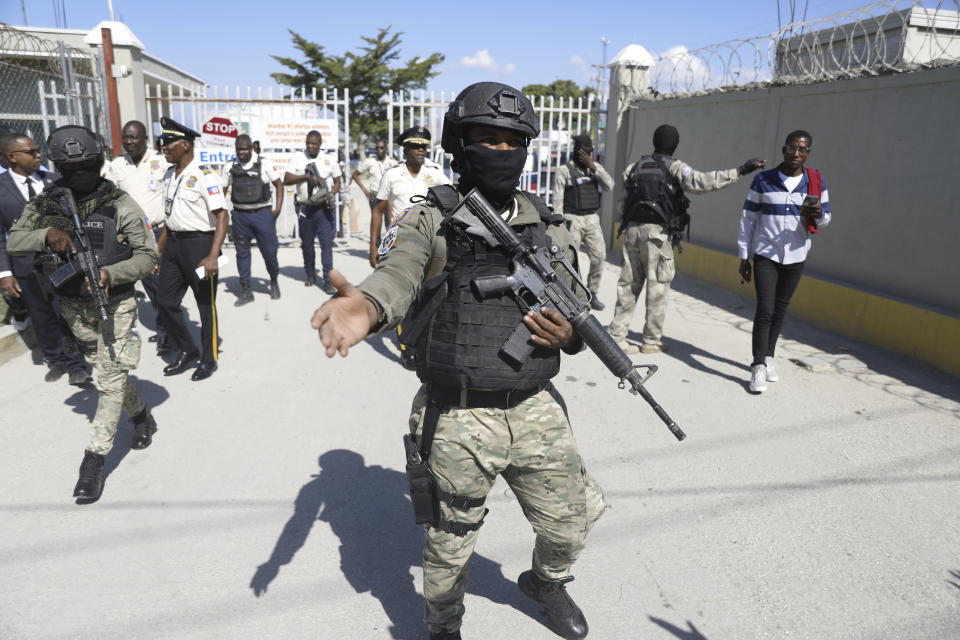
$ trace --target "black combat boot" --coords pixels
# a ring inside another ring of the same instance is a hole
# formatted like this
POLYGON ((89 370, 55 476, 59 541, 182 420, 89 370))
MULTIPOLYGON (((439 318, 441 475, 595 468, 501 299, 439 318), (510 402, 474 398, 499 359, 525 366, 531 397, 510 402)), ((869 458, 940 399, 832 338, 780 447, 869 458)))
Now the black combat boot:
POLYGON ((84 458, 79 469, 79 478, 74 490, 73 496, 80 499, 94 501, 98 499, 101 495, 103 487, 103 479, 102 472, 105 456, 100 454, 93 453, 89 451, 85 451, 84 458))
POLYGON ((280 299, 281 295, 277 277, 273 277, 270 281, 269 295, 272 300, 280 299))
POLYGON ((565 584, 573 580, 573 576, 560 580, 545 580, 536 575, 534 571, 529 570, 522 573, 518 579, 518 586, 523 593, 543 606, 555 632, 566 640, 580 640, 586 637, 589 631, 588 625, 582 612, 566 591, 565 584))
POLYGON ((462 640, 459 630, 451 632, 431 632, 429 636, 429 640, 462 640))
POLYGON ((249 303, 254 301, 254 297, 250 288, 250 284, 242 284, 241 287, 241 291, 238 296, 235 302, 236 307, 242 306, 249 303))
POLYGON ((141 413, 131 417, 134 427, 134 435, 132 441, 131 448, 139 450, 147 448, 152 442, 152 436, 157 430, 157 424, 148 407, 145 406, 141 413))

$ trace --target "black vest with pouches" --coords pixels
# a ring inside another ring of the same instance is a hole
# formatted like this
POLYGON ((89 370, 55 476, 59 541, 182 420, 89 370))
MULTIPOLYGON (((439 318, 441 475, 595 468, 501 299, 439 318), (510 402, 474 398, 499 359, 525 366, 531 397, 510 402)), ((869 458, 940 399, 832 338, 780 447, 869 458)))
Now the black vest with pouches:
POLYGON ((598 181, 596 177, 585 173, 573 162, 568 162, 567 167, 570 174, 570 183, 565 187, 563 206, 564 213, 583 215, 594 213, 600 209, 600 194, 598 181))

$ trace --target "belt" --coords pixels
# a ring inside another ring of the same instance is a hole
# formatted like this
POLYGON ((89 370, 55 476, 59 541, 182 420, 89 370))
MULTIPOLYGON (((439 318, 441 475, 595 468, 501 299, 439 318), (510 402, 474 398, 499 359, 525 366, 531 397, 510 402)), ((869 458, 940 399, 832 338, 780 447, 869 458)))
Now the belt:
POLYGON ((429 392, 431 399, 446 407, 471 409, 476 408, 488 408, 511 409, 543 390, 543 386, 526 389, 498 390, 487 390, 464 388, 447 387, 439 385, 431 385, 429 392))
POLYGON ((168 228, 168 234, 175 239, 183 239, 204 236, 212 236, 215 231, 175 231, 168 228))

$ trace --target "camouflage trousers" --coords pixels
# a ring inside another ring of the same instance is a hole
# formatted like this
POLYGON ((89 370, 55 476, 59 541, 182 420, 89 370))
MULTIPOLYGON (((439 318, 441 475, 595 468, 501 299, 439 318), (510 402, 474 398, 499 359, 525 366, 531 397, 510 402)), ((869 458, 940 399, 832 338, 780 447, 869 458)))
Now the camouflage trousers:
MULTIPOLYGON (((478 498, 486 496, 500 474, 507 481, 536 535, 532 561, 533 570, 543 578, 553 580, 566 577, 583 549, 588 532, 607 507, 600 487, 586 471, 578 451, 564 410, 551 394, 557 391, 550 389, 536 394, 512 409, 447 409, 440 416, 430 456, 430 467, 440 488, 454 495, 478 498)), ((424 595, 426 600, 425 620, 432 633, 459 629, 464 611, 463 600, 469 576, 469 561, 478 538, 478 530, 459 536, 433 528, 427 528, 423 556, 424 595)), ((450 521, 477 523, 484 517, 485 506, 459 510, 441 502, 441 517, 450 521)), ((416 434, 422 428, 425 391, 422 387, 414 401, 410 427, 416 434)))
POLYGON ((640 293, 646 282, 646 316, 643 332, 643 343, 657 345, 661 344, 669 290, 675 274, 675 268, 673 248, 663 226, 658 224, 632 224, 623 231, 622 260, 622 269, 617 285, 617 299, 613 319, 608 329, 614 339, 621 341, 626 338, 640 293))
POLYGON ((145 406, 135 385, 128 382, 128 371, 136 368, 139 362, 142 341, 135 330, 137 319, 137 304, 134 296, 132 292, 109 297, 108 303, 108 321, 102 321, 91 297, 76 298, 62 297, 60 304, 60 312, 76 340, 82 356, 94 367, 98 392, 98 405, 90 430, 90 442, 86 449, 91 452, 104 455, 111 449, 122 411, 131 416, 141 413, 145 406))
POLYGON ((571 245, 579 250, 581 243, 585 245, 589 261, 589 270, 587 280, 588 288, 592 294, 597 294, 600 285, 604 262, 606 255, 606 246, 603 236, 599 214, 593 214, 581 215, 565 214, 564 218, 568 226, 571 245))

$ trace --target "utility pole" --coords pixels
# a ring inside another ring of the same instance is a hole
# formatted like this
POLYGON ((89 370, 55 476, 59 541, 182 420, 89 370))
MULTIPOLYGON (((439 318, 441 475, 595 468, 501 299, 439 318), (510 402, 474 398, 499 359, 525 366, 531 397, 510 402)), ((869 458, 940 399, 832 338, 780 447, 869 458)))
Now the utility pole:
POLYGON ((605 79, 605 70, 607 62, 607 47, 610 42, 609 38, 603 37, 600 38, 603 50, 602 59, 602 65, 600 71, 600 89, 598 92, 598 96, 605 95, 603 84, 605 79))
POLYGON ((116 21, 112 0, 108 0, 108 9, 111 22, 112 21, 116 21))
POLYGON ((27 12, 26 11, 25 0, 21 0, 20 4, 21 4, 22 15, 23 17, 23 22, 24 26, 28 26, 27 12))

